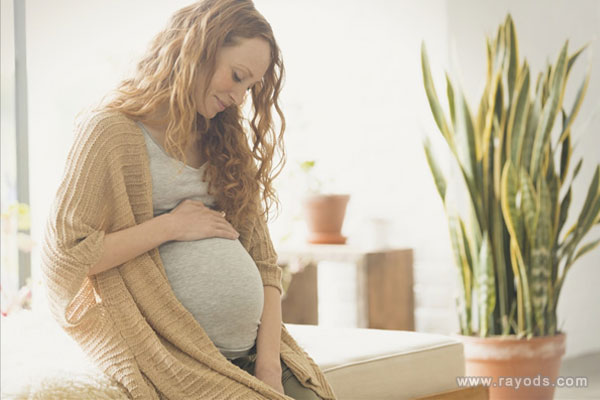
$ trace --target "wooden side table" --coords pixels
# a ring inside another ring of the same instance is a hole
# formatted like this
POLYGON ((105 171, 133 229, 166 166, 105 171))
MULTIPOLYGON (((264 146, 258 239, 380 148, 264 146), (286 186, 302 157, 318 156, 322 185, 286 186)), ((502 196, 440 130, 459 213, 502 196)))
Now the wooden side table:
POLYGON ((413 249, 368 249, 350 245, 329 245, 306 244, 297 246, 278 247, 279 265, 298 263, 304 268, 301 272, 295 273, 288 289, 282 301, 283 322, 301 324, 318 324, 318 284, 317 273, 318 263, 322 261, 342 262, 352 264, 356 267, 357 290, 356 297, 357 327, 364 328, 403 330, 414 330, 413 263, 413 249))

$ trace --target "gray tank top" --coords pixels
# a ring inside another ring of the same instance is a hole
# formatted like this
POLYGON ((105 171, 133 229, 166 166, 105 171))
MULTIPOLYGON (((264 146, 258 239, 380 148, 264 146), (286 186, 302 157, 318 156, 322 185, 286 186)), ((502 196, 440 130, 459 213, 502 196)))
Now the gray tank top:
MULTIPOLYGON (((261 277, 256 265, 239 240, 213 237, 194 241, 172 241, 162 244, 158 249, 166 271, 167 277, 177 298, 191 313, 204 329, 209 337, 225 357, 229 359, 245 356, 254 345, 256 340, 264 303, 264 291, 261 277)), ((169 212, 185 199, 199 200, 209 207, 216 204, 213 197, 207 193, 208 183, 201 180, 206 163, 197 169, 187 165, 169 156, 164 149, 150 134, 141 122, 137 121, 138 126, 143 130, 148 152, 152 179, 152 192, 154 216, 169 212)))

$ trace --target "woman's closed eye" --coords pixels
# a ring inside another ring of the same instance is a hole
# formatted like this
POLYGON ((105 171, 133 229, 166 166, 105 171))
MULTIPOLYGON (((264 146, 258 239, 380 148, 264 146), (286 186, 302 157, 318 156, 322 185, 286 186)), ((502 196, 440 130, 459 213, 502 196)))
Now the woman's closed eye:
MULTIPOLYGON (((242 81, 237 74, 237 73, 234 72, 233 75, 233 80, 238 83, 242 81)), ((252 87, 250 87, 245 90, 249 92, 250 92, 252 87)))

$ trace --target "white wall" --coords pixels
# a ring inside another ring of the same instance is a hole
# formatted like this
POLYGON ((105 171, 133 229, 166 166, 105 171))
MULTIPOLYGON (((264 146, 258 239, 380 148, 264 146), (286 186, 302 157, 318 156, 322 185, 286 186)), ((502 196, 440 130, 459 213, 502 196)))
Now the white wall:
MULTIPOLYGON (((32 227, 31 231, 34 241, 41 243, 45 222, 62 174, 68 150, 73 139, 74 118, 78 112, 96 102, 110 89, 134 69, 135 63, 151 39, 166 23, 171 13, 190 2, 185 1, 153 2, 138 0, 121 1, 89 0, 84 2, 72 0, 27 0, 26 7, 28 80, 29 88, 29 116, 30 190, 32 227)), ((32 251, 32 274, 38 285, 41 278, 39 267, 39 245, 32 251)), ((43 297, 34 297, 34 305, 43 303, 43 297)))
POLYGON ((273 237, 279 239, 292 232, 291 242, 304 240, 305 224, 292 218, 301 212, 302 177, 294 174, 297 161, 316 158, 320 176, 324 181, 333 180, 325 189, 351 193, 343 232, 351 243, 371 243, 371 218, 386 218, 391 222, 389 242, 392 246, 415 248, 416 302, 417 330, 447 332, 457 330, 456 318, 452 309, 454 287, 451 283, 454 270, 443 209, 426 164, 421 144, 422 131, 436 132, 422 85, 420 61, 420 44, 425 40, 434 62, 444 61, 446 56, 446 3, 442 1, 413 2, 381 1, 295 1, 257 0, 256 4, 273 26, 286 63, 287 77, 283 98, 287 117, 287 148, 289 159, 286 176, 278 183, 281 193, 283 215, 271 225, 273 237))
MULTIPOLYGON (((483 31, 492 31, 503 18, 503 9, 484 19, 484 8, 471 2, 455 3, 442 0, 414 1, 294 1, 256 0, 256 6, 271 22, 282 51, 287 70, 287 78, 282 100, 287 119, 286 147, 290 161, 278 184, 283 207, 281 217, 271 224, 272 236, 277 243, 292 229, 294 240, 302 240, 304 225, 293 218, 298 212, 298 176, 292 174, 296 160, 317 159, 322 179, 332 181, 327 189, 351 193, 344 231, 351 243, 369 242, 370 218, 383 217, 391 220, 390 245, 415 248, 416 330, 449 333, 458 329, 454 308, 454 273, 445 215, 423 155, 421 136, 426 132, 438 137, 423 91, 420 64, 420 43, 426 41, 436 79, 441 84, 448 54, 448 31, 454 34, 467 18, 474 29, 466 33, 464 48, 471 58, 482 57, 483 31), (479 11, 474 20, 456 14, 467 9, 479 11)), ((39 0, 28 0, 27 4, 32 216, 32 235, 39 241, 47 213, 58 183, 72 136, 73 118, 78 111, 99 98, 131 70, 134 62, 151 38, 166 22, 171 13, 188 2, 93 0, 88 1, 56 0, 50 3, 39 0)), ((580 297, 592 292, 582 286, 598 283, 598 277, 578 280, 576 274, 590 268, 582 263, 567 282, 564 295, 575 302, 570 307, 594 304, 593 299, 580 297)), ((577 329, 582 350, 597 348, 581 324, 590 318, 587 309, 585 314, 573 314, 565 329, 577 329)), ((520 32, 524 52, 546 34, 525 41, 526 31, 520 32)), ((34 268, 40 263, 37 249, 33 255, 34 268)), ((524 17, 514 11, 517 28, 524 17)), ((557 44, 542 54, 550 54, 558 49, 557 44)), ((482 69, 473 63, 473 70, 477 75, 482 69)), ((590 90, 588 101, 598 91, 590 90)), ((571 34, 565 29, 558 37, 571 34)), ((580 180, 588 179, 583 170, 580 180)))
MULTIPOLYGON (((573 197, 569 217, 565 226, 569 227, 575 222, 586 196, 595 168, 600 162, 600 137, 598 129, 600 116, 600 2, 593 0, 579 0, 575 2, 564 0, 537 0, 521 1, 517 0, 485 1, 453 0, 448 2, 448 37, 451 59, 459 61, 464 87, 472 101, 477 100, 485 79, 485 35, 494 36, 498 25, 502 22, 509 11, 512 15, 518 35, 520 58, 526 57, 533 78, 545 67, 547 61, 554 63, 565 40, 569 39, 569 54, 589 42, 590 46, 577 61, 570 75, 564 103, 569 110, 590 62, 592 63, 591 79, 585 99, 572 131, 577 143, 572 156, 573 167, 582 156, 584 160, 581 172, 573 186, 573 197)), ((568 273, 559 301, 558 311, 559 327, 567 333, 567 356, 600 350, 598 335, 600 328, 600 297, 597 292, 600 285, 600 251, 597 249, 579 260, 568 273)), ((584 243, 600 238, 600 230, 597 225, 584 243)))

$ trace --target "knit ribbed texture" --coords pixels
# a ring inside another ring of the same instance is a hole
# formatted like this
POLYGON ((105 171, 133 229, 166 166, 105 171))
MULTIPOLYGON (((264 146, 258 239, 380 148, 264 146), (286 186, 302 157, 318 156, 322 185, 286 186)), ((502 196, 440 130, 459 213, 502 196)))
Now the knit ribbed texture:
MULTIPOLYGON (((132 399, 291 399, 230 362, 222 355, 190 312, 177 300, 170 286, 157 248, 105 272, 88 277, 87 272, 102 257, 104 234, 134 226, 152 218, 152 185, 147 152, 142 131, 134 122, 119 112, 90 113, 77 125, 75 140, 69 152, 63 178, 59 186, 47 223, 42 249, 42 269, 50 309, 54 318, 104 372, 125 386, 132 399)), ((236 228, 240 234, 239 240, 256 263, 264 284, 276 287, 281 291, 281 272, 265 220, 260 217, 236 228)), ((313 390, 324 399, 335 399, 334 393, 318 366, 281 325, 281 358, 303 385, 313 390)))

